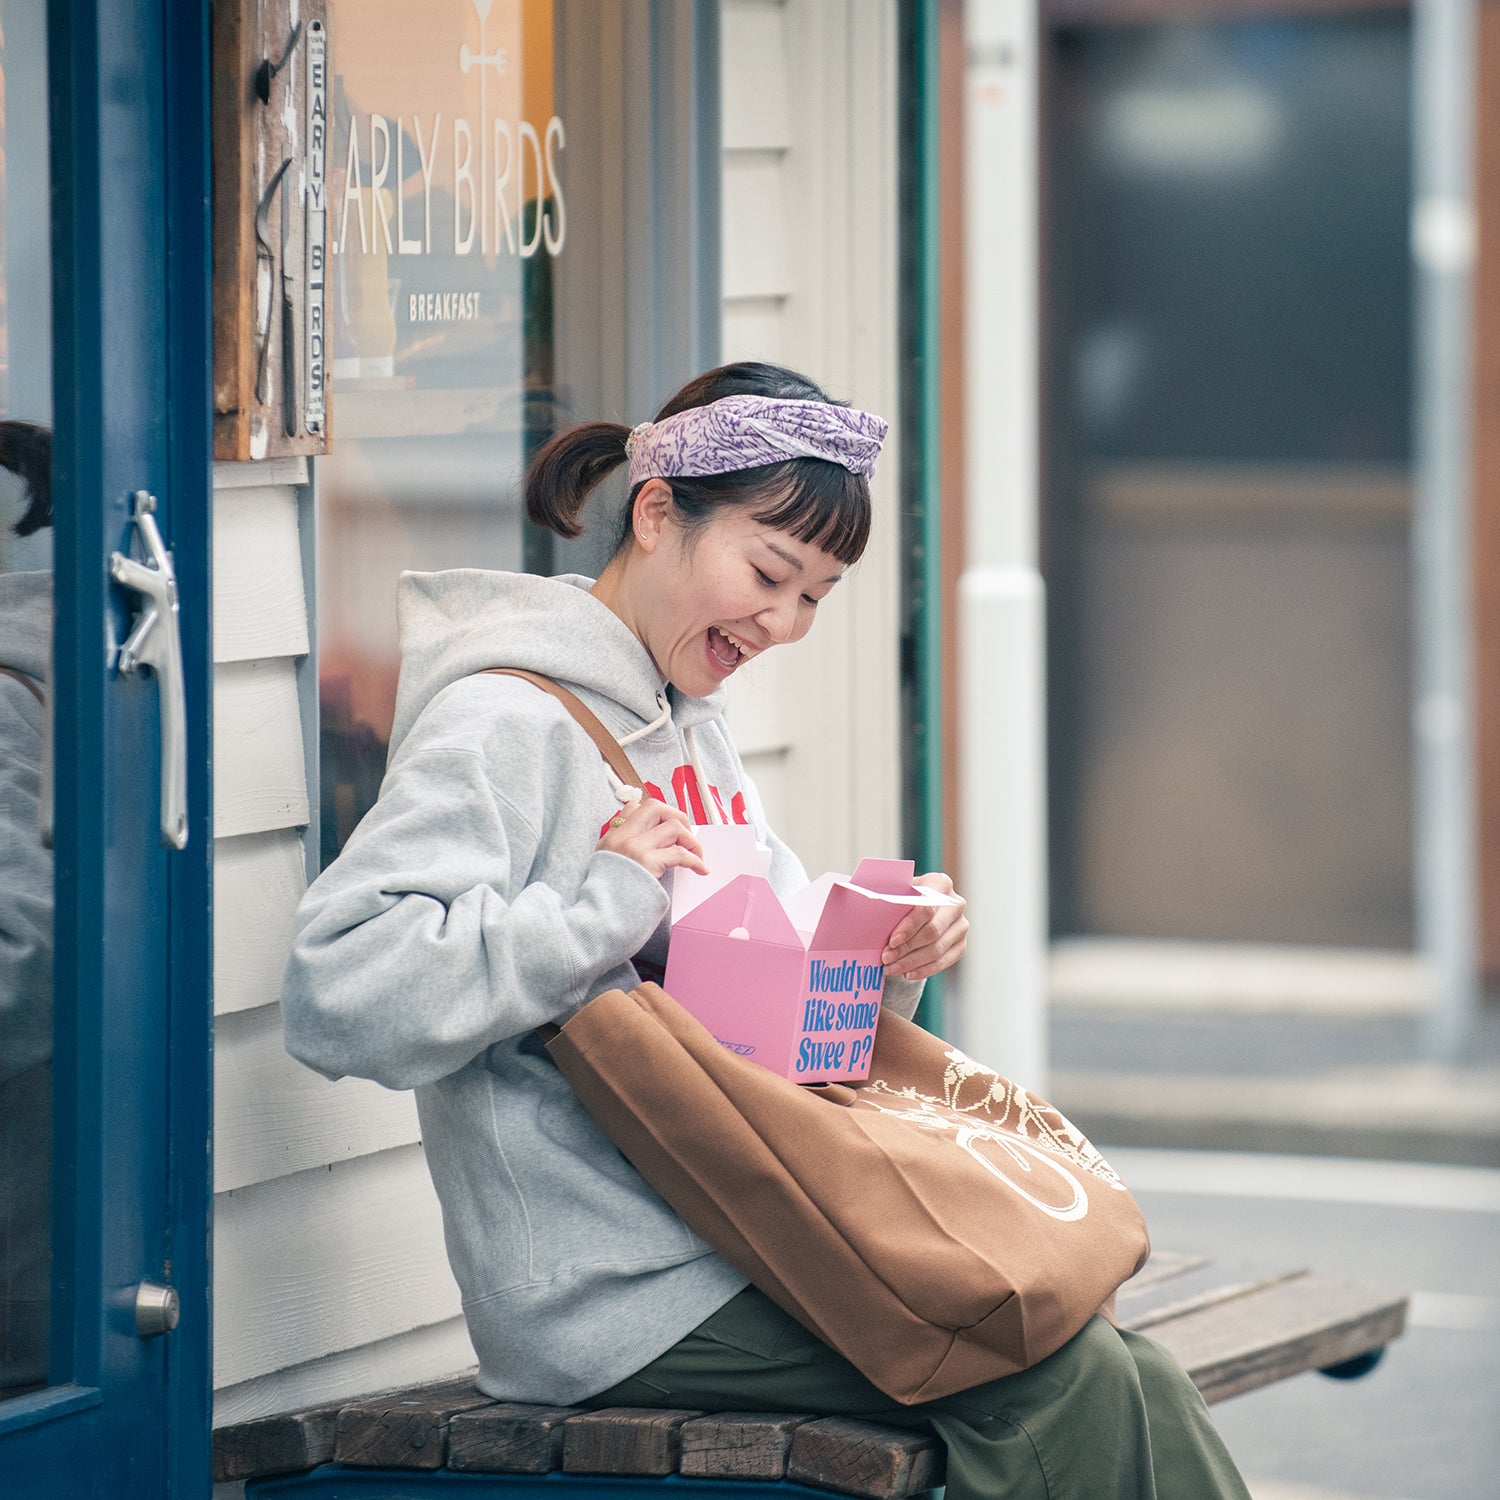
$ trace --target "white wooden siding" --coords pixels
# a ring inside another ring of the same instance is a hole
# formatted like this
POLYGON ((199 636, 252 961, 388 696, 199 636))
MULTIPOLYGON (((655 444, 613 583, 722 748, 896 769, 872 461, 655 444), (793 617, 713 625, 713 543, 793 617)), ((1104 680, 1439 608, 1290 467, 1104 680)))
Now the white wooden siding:
MULTIPOLYGON (((761 358, 798 368, 837 395, 894 419, 897 407, 897 190, 895 8, 891 0, 724 0, 722 33, 724 178, 723 351, 725 359, 761 358)), ((790 831, 809 871, 848 870, 861 855, 895 855, 899 850, 899 619, 898 435, 893 432, 883 451, 874 487, 877 523, 865 559, 820 608, 814 631, 792 651, 771 653, 734 684, 730 714, 748 768, 756 778, 774 826, 790 831)))
POLYGON ((474 1362, 443 1248, 440 1216, 421 1154, 413 1097, 360 1080, 330 1082, 293 1061, 284 1050, 278 999, 294 911, 306 885, 305 829, 310 809, 298 670, 310 639, 300 519, 307 497, 308 465, 295 461, 216 466, 214 600, 215 825, 215 1411, 220 1422, 451 1371, 474 1362))
POLYGON ((214 655, 217 663, 306 655, 308 648, 308 623, 303 589, 297 494, 288 486, 260 485, 216 491, 214 507, 215 574, 214 585, 214 655))
POLYGON ((215 829, 220 838, 308 824, 308 798, 295 663, 286 658, 215 664, 214 695, 215 829))
POLYGON ((475 1366, 475 1356, 461 1316, 259 1378, 255 1378, 215 1391, 213 1424, 222 1426, 289 1409, 349 1398, 371 1392, 415 1384, 475 1366))
POLYGON ((278 998, 285 958, 290 942, 293 913, 306 885, 306 865, 301 832, 296 828, 285 828, 237 837, 221 837, 216 841, 214 875, 214 944, 215 1012, 221 1016, 268 1005, 278 998))
POLYGON ((421 1140, 412 1093, 389 1090, 367 1080, 345 1079, 333 1083, 292 1059, 285 1050, 279 1004, 219 1018, 215 1042, 234 1063, 218 1076, 215 1099, 215 1189, 221 1193, 331 1163, 345 1161, 421 1140))
POLYGON ((434 1197, 420 1147, 410 1146, 216 1195, 214 1240, 215 1280, 214 1337, 217 1382, 231 1385, 458 1317, 460 1297, 445 1258, 440 1217, 429 1210, 434 1197))

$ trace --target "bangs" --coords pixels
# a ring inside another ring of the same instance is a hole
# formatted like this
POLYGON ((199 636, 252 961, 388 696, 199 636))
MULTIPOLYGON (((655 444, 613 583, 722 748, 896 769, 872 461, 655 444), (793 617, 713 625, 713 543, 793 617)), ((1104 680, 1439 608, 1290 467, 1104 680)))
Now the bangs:
POLYGON ((751 513, 757 521, 822 550, 847 567, 857 563, 867 546, 871 522, 871 506, 868 481, 831 460, 800 458, 754 471, 742 471, 734 477, 752 483, 757 472, 766 478, 751 504, 751 513))

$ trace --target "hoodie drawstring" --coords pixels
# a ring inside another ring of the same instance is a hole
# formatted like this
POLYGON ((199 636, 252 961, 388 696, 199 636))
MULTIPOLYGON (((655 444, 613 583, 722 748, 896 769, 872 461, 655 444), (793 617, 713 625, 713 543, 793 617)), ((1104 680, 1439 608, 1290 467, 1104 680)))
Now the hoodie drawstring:
POLYGON ((726 820, 718 805, 718 801, 708 784, 700 764, 691 727, 685 727, 681 732, 688 758, 693 770, 702 800, 709 815, 710 823, 722 825, 726 820))
MULTIPOLYGON (((726 820, 707 782, 700 763, 691 726, 684 727, 679 733, 711 823, 723 825, 726 820)), ((664 694, 658 692, 657 699, 660 711, 656 719, 630 734, 619 737, 618 743, 623 748, 672 724, 670 705, 664 694)), ((641 788, 628 786, 606 765, 606 770, 613 795, 626 806, 634 806, 642 800, 643 792, 641 788)))
MULTIPOLYGON (((664 694, 657 692, 657 701, 660 711, 656 719, 630 734, 618 738, 618 742, 622 748, 650 735, 664 726, 672 724, 670 706, 664 694)), ((620 779, 609 766, 605 767, 612 793, 624 806, 635 806, 643 799, 643 789, 629 785, 620 779)))
POLYGON ((660 711, 656 719, 636 731, 619 738, 619 744, 624 747, 655 732, 664 726, 671 724, 671 713, 670 706, 664 694, 658 692, 657 701, 660 711))

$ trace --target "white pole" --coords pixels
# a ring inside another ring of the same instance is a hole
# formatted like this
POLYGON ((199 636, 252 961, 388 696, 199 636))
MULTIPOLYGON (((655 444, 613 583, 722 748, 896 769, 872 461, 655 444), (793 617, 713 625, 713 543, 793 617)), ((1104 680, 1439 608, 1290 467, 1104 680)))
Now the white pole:
POLYGON ((1419 947, 1429 959, 1437 983, 1426 1039, 1430 1055, 1450 1063, 1460 1060, 1478 1009, 1477 910, 1469 517, 1472 278, 1476 236, 1472 203, 1475 29, 1473 0, 1419 0, 1413 11, 1413 118, 1415 194, 1411 240, 1417 292, 1416 347, 1415 499, 1412 530, 1415 609, 1416 922, 1419 947))
POLYGON ((966 71, 965 160, 965 569, 960 581, 960 799, 964 824, 963 879, 971 916, 970 948, 959 970, 956 1040, 973 1055, 1038 1090, 1047 1088, 1044 627, 1044 592, 1038 569, 1037 36, 1035 0, 967 0, 965 11, 966 71))

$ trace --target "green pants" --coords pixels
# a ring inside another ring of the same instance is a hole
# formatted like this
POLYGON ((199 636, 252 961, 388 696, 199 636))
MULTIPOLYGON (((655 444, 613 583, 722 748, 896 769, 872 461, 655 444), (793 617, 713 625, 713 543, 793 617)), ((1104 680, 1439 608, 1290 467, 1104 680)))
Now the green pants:
POLYGON ((1066 1345, 1029 1370, 922 1406, 903 1406, 891 1400, 756 1289, 748 1288, 657 1360, 587 1403, 592 1406, 652 1406, 718 1410, 809 1411, 932 1430, 947 1446, 947 1500, 1249 1500, 1248 1493, 1190 1379, 1160 1345, 1096 1317, 1066 1345))

